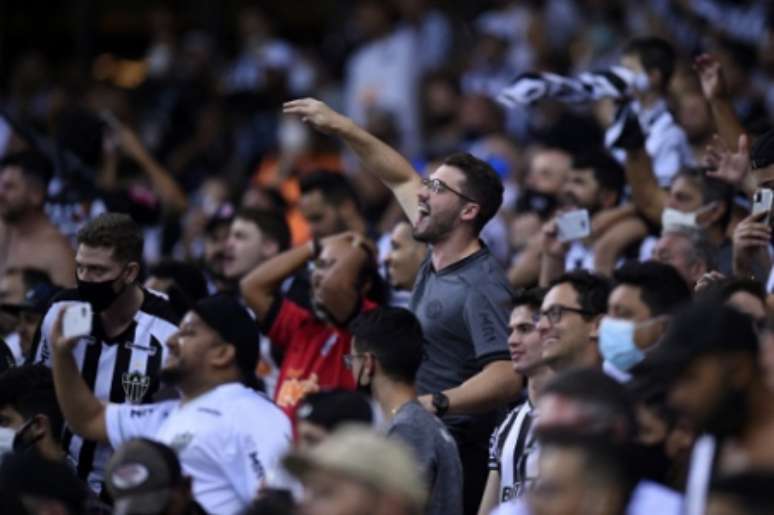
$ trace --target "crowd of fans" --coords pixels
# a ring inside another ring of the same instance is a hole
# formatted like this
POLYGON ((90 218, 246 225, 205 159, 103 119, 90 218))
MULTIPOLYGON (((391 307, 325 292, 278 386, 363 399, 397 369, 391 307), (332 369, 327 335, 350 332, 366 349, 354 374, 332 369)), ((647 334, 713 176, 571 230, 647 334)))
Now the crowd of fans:
POLYGON ((160 7, 148 13, 148 45, 141 60, 97 54, 87 76, 76 76, 33 51, 16 55, 0 98, 0 508, 2 514, 69 514, 542 515, 760 515, 774 513, 774 214, 774 8, 756 0, 601 0, 493 1, 451 6, 429 0, 359 0, 341 5, 336 24, 315 48, 283 37, 275 18, 254 4, 238 8, 238 50, 230 55, 206 30, 180 30, 179 13, 160 7))

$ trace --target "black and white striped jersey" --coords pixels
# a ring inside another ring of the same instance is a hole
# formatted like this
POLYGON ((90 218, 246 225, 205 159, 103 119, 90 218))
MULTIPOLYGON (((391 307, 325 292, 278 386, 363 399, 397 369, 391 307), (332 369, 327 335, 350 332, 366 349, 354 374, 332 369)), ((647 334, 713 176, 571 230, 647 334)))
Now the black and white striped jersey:
MULTIPOLYGON (((89 387, 100 400, 116 403, 142 404, 152 402, 152 395, 159 389, 158 373, 166 357, 166 340, 177 330, 178 318, 167 300, 144 289, 144 300, 132 323, 122 334, 108 340, 104 335, 99 322, 99 317, 95 317, 91 336, 80 339, 72 351, 82 376, 89 387)), ((77 463, 78 474, 96 491, 101 491, 105 465, 113 450, 108 446, 85 440, 66 429, 63 444, 77 463)), ((35 361, 51 366, 51 349, 49 340, 53 324, 64 303, 81 300, 76 290, 66 290, 57 296, 43 319, 35 345, 33 356, 35 361)))
POLYGON ((537 457, 537 442, 533 431, 534 409, 528 400, 508 413, 501 425, 493 433, 490 439, 489 462, 489 470, 494 470, 498 472, 500 477, 500 484, 498 492, 498 502, 503 503, 523 495, 537 477, 538 468, 537 457))

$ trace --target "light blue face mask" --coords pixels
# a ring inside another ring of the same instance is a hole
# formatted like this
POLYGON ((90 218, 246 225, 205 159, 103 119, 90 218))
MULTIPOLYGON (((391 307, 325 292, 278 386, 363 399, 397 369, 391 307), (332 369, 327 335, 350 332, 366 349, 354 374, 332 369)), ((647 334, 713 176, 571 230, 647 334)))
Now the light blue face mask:
POLYGON ((599 329, 599 349, 604 359, 609 362, 621 371, 627 371, 643 360, 645 355, 635 344, 635 323, 631 321, 607 317, 603 317, 599 329))

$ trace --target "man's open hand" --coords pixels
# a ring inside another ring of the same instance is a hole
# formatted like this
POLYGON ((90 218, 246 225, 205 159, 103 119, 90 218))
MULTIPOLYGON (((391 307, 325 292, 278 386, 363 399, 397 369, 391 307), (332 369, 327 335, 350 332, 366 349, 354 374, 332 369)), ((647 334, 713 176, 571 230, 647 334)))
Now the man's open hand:
POLYGON ((336 132, 348 119, 335 111, 321 101, 311 98, 305 98, 287 102, 283 104, 283 113, 286 114, 300 116, 302 121, 310 125, 319 131, 328 134, 336 132))

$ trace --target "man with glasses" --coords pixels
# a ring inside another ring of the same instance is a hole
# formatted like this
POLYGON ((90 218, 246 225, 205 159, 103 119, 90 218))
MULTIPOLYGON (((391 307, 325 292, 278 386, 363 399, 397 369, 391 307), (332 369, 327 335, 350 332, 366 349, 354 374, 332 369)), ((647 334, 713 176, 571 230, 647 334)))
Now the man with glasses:
POLYGON ((541 342, 543 363, 556 372, 576 367, 600 367, 601 360, 597 346, 597 330, 600 319, 606 311, 609 288, 608 282, 602 277, 585 271, 576 271, 565 274, 557 279, 544 298, 537 326, 541 342))
POLYGON ((528 381, 528 399, 511 411, 492 435, 490 441, 489 474, 484 494, 479 509, 479 515, 488 515, 496 505, 522 496, 527 490, 537 474, 537 465, 536 442, 533 430, 534 407, 538 394, 549 379, 553 376, 553 372, 545 366, 541 365, 542 359, 541 341, 535 325, 545 290, 533 288, 516 296, 509 326, 511 332, 508 340, 508 344, 514 371, 526 377, 528 381))
POLYGON ((424 181, 399 153, 317 99, 301 99, 284 104, 284 113, 298 116, 318 130, 340 137, 360 159, 362 169, 373 173, 392 191, 414 228, 414 238, 430 244, 430 254, 418 273, 410 305, 423 328, 425 357, 417 374, 417 391, 423 406, 444 420, 457 442, 465 472, 464 501, 466 514, 476 514, 483 493, 488 452, 487 441, 497 421, 497 410, 517 399, 522 387, 522 378, 512 370, 507 349, 507 324, 512 294, 505 273, 479 237, 483 226, 495 216, 502 202, 503 186, 495 171, 486 163, 468 154, 455 154, 444 159, 439 167, 424 181))

